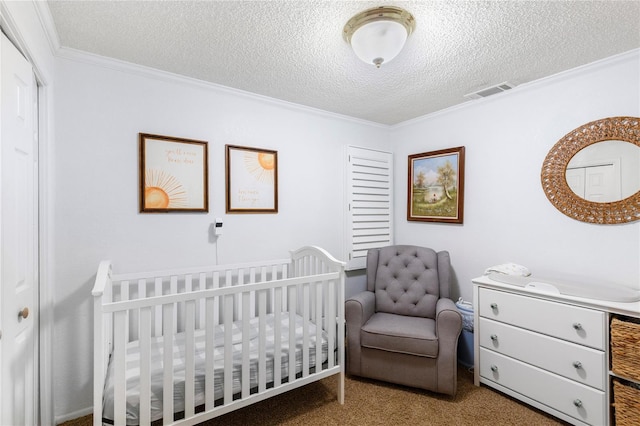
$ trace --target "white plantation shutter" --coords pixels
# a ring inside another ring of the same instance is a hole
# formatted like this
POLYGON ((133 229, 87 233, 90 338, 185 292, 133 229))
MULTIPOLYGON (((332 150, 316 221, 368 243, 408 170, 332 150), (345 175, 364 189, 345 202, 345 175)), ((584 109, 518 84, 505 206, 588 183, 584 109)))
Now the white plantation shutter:
POLYGON ((368 249, 392 244, 392 230, 393 216, 392 211, 393 199, 392 194, 393 158, 392 153, 348 146, 347 151, 348 159, 347 178, 348 215, 347 234, 347 249, 348 253, 347 270, 360 269, 365 268, 368 249))

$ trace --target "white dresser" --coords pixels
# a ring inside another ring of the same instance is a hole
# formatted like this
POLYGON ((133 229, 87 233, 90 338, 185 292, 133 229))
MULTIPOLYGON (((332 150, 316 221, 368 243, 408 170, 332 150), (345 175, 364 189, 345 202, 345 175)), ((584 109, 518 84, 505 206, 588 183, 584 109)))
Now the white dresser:
POLYGON ((640 303, 605 302, 588 299, 529 291, 522 287, 498 282, 487 277, 474 278, 474 314, 475 326, 474 343, 475 383, 489 386, 575 425, 606 425, 610 424, 609 319, 611 312, 640 318, 640 303))

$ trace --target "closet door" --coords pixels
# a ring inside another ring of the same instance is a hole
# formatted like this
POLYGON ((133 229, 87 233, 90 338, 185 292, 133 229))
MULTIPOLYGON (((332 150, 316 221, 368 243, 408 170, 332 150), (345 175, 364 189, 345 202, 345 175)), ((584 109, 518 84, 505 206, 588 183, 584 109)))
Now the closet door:
POLYGON ((36 346, 38 317, 37 287, 38 283, 37 254, 38 221, 37 212, 37 113, 37 95, 35 78, 29 63, 3 34, 0 46, 0 147, 0 242, 1 246, 0 269, 0 353, 0 425, 37 425, 38 387, 36 346))
POLYGON ((566 179, 569 186, 574 193, 589 201, 600 202, 609 202, 622 200, 619 161, 605 164, 596 164, 580 167, 567 168, 566 175, 566 179))

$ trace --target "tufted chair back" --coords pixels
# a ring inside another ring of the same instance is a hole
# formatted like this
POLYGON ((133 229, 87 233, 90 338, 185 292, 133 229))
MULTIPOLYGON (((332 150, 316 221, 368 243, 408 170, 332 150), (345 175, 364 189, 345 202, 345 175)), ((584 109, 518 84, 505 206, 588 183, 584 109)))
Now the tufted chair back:
POLYGON ((442 297, 449 298, 450 264, 450 258, 447 252, 436 252, 429 248, 406 245, 398 245, 369 250, 367 258, 367 289, 375 293, 375 300, 376 312, 382 312, 408 316, 422 317, 435 319, 437 300, 442 297))

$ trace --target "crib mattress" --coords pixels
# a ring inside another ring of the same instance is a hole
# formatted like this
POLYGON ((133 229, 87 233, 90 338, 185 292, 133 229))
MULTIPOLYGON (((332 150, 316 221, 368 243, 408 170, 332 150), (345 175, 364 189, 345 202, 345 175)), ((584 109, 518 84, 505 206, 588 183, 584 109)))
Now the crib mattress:
MULTIPOLYGON (((140 349, 138 340, 128 343, 126 350, 126 409, 127 425, 139 425, 140 359, 140 349)), ((163 337, 158 337, 151 340, 151 358, 150 362, 151 374, 151 420, 156 421, 163 417, 163 337)), ((174 390, 174 412, 184 411, 185 379, 185 333, 176 333, 173 346, 174 390)), ((205 330, 196 330, 194 334, 195 351, 195 406, 205 404, 205 330)), ((216 401, 223 398, 224 376, 224 326, 218 325, 214 332, 214 393, 216 401)), ((241 323, 237 322, 232 324, 233 364, 233 394, 238 394, 241 390, 242 343, 244 339, 242 335, 241 323)), ((258 344, 259 319, 255 318, 250 321, 250 331, 247 337, 250 341, 250 388, 258 387, 258 344)), ((274 331, 274 315, 266 316, 266 371, 267 383, 273 382, 274 372, 274 350, 275 346, 274 331)), ((281 317, 281 376, 284 381, 289 374, 289 313, 283 313, 281 317)), ((103 418, 108 421, 114 418, 113 366, 111 362, 107 371, 103 404, 103 418)), ((295 372, 299 374, 302 370, 303 322, 302 317, 295 315, 295 372)), ((315 324, 309 323, 309 350, 311 367, 315 366, 316 330, 315 324)), ((321 331, 322 358, 320 365, 327 360, 327 335, 321 331)))

